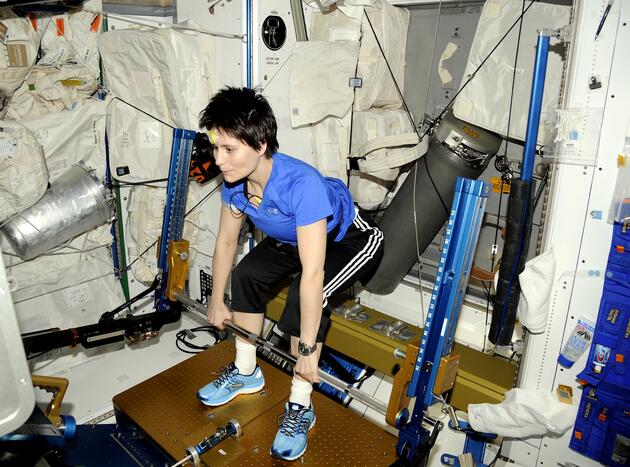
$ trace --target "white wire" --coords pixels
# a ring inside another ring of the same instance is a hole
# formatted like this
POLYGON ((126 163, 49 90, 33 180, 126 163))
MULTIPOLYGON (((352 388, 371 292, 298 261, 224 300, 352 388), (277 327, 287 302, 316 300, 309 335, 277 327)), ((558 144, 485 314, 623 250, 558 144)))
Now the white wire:
POLYGON ((418 160, 414 165, 414 169, 413 192, 412 196, 413 200, 413 214, 414 226, 416 249, 416 254, 418 261, 419 265, 418 270, 418 275, 420 296, 420 300, 422 317, 422 326, 424 327, 426 323, 425 310, 423 295, 423 289, 421 273, 423 266, 423 259, 420 252, 419 244, 418 239, 419 231, 417 218, 416 203, 416 192, 417 174, 418 160))
MULTIPOLYGON (((114 13, 77 7, 76 10, 80 11, 84 11, 96 14, 103 15, 104 17, 113 18, 129 24, 148 27, 160 28, 164 26, 164 21, 155 21, 147 19, 143 19, 142 21, 136 21, 131 19, 127 16, 114 13)), ((212 31, 201 28, 178 24, 168 24, 167 26, 174 29, 182 29, 194 31, 204 34, 216 37, 220 37, 230 39, 235 39, 244 40, 244 35, 232 34, 212 31)))

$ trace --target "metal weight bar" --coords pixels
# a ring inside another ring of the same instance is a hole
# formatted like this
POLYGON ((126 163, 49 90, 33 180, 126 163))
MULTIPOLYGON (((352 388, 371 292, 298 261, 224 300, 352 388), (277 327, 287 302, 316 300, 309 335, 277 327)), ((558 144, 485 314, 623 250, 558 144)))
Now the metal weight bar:
MULTIPOLYGON (((318 369, 318 376, 324 382, 343 392, 376 411, 384 415, 387 413, 387 405, 381 401, 349 385, 338 378, 318 369)), ((245 339, 253 345, 260 346, 286 361, 294 367, 297 362, 296 357, 276 347, 272 344, 259 336, 244 329, 229 321, 225 321, 224 326, 239 336, 245 339)), ((174 292, 175 298, 188 308, 198 312, 205 316, 207 313, 207 307, 181 292, 174 292)))

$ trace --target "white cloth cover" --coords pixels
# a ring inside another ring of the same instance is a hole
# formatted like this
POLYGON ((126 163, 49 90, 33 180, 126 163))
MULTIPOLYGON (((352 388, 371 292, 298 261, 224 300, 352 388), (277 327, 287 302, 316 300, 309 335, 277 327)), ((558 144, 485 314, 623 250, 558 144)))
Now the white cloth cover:
MULTIPOLYGON (((130 261, 132 261, 158 239, 161 234, 166 189, 147 186, 136 186, 131 190, 127 207, 128 215, 125 235, 130 261)), ((194 266, 197 246, 201 241, 203 237, 211 234, 210 220, 202 208, 198 208, 185 217, 183 237, 190 242, 190 253, 189 263, 190 267, 194 266)), ((136 279, 145 283, 150 283, 157 273, 157 260, 154 247, 131 266, 131 270, 136 279)), ((189 210, 199 202, 211 189, 210 183, 203 186, 192 182, 189 186, 187 201, 187 210, 189 210)))
POLYGON ((383 4, 387 2, 383 0, 305 0, 306 3, 314 7, 318 7, 322 10, 334 9, 333 5, 334 5, 345 14, 359 19, 362 15, 362 7, 369 6, 376 8, 382 8, 383 4))
POLYGON ((9 8, 0 8, 0 119, 6 111, 6 103, 15 90, 19 88, 36 60, 39 46, 39 37, 36 33, 31 22, 26 17, 19 17, 9 8))
POLYGON ((426 152, 426 144, 419 146, 420 140, 412 125, 406 112, 401 110, 371 109, 373 110, 353 113, 353 131, 350 157, 359 157, 359 169, 364 172, 370 172, 399 167, 418 158, 426 152))
POLYGON ((562 434, 574 424, 576 410, 576 406, 559 402, 555 394, 541 391, 515 388, 507 392, 505 400, 499 404, 468 404, 468 416, 469 422, 473 429, 480 432, 489 432, 508 437, 519 437, 537 436, 549 434, 562 434))
POLYGON ((316 11, 311 14, 309 40, 314 41, 334 42, 350 40, 351 41, 360 41, 361 37, 361 19, 352 18, 346 15, 338 9, 333 9, 330 11, 316 11))
POLYGON ((213 93, 212 72, 214 48, 211 37, 191 30, 166 28, 146 30, 122 30, 109 32, 102 35, 99 42, 99 49, 103 56, 105 80, 111 93, 107 100, 110 114, 108 125, 110 163, 114 177, 122 181, 134 182, 167 178, 172 138, 172 129, 156 119, 180 128, 198 129, 199 114, 204 109, 213 93), (116 167, 126 167, 130 172, 125 175, 116 173, 116 167), (124 103, 120 99, 138 107, 149 115, 143 113, 124 103))
POLYGON ((52 66, 35 65, 30 73, 17 91, 12 95, 5 118, 17 120, 27 117, 33 117, 69 109, 80 100, 86 99, 93 95, 98 88, 98 83, 92 72, 82 65, 67 64, 52 66))
POLYGON ((152 31, 144 30, 115 30, 101 34, 99 38, 98 48, 102 58, 105 84, 111 93, 168 123, 179 128, 187 128, 187 113, 181 98, 182 92, 177 63, 174 52, 166 39, 152 31))
POLYGON ((386 63, 378 45, 376 38, 380 44, 391 68, 400 91, 404 93, 404 78, 406 45, 410 14, 407 9, 395 7, 384 1, 382 9, 366 8, 365 13, 369 18, 374 30, 364 15, 362 23, 362 35, 357 74, 363 80, 362 87, 357 89, 354 109, 360 111, 375 107, 400 108, 401 101, 386 63))
POLYGON ((7 121, 0 121, 0 223, 5 220, 31 206, 42 197, 48 185, 49 178, 43 151, 33 133, 20 123, 7 121))
POLYGON ((366 173, 354 170, 350 172, 349 183, 349 188, 354 201, 363 209, 373 209, 380 205, 383 201, 388 192, 390 186, 394 181, 399 172, 399 169, 387 169, 366 173))
MULTIPOLYGON (((519 30, 516 26, 456 99, 453 110, 455 117, 506 136, 515 57, 519 30)), ((540 2, 533 4, 524 16, 513 95, 512 112, 509 136, 522 140, 525 138, 538 30, 545 28, 556 29, 569 24, 571 7, 540 2)), ((521 13, 522 0, 489 0, 485 3, 476 31, 464 76, 470 76, 495 46, 521 13)), ((552 111, 557 107, 563 67, 562 57, 553 50, 559 39, 552 38, 547 67, 538 140, 538 144, 550 144, 552 136, 551 125, 545 125, 546 120, 556 122, 552 111)))
POLYGON ((355 200, 362 208, 371 209, 379 205, 387 194, 389 186, 398 174, 400 166, 417 159, 426 153, 428 147, 427 138, 420 143, 419 137, 413 128, 406 113, 400 110, 373 109, 365 112, 354 112, 351 153, 350 157, 359 157, 358 165, 360 171, 353 171, 350 176, 350 190, 355 200))
POLYGON ((73 109, 31 118, 24 118, 21 122, 32 131, 43 149, 51 182, 73 165, 82 162, 85 166, 95 169, 95 174, 102 180, 105 174, 105 136, 106 106, 104 102, 96 99, 89 99, 78 103, 73 109))
POLYGON ((555 260, 552 249, 527 262, 523 271, 519 276, 519 280, 521 288, 521 294, 517 309, 520 322, 524 326, 532 333, 541 333, 545 331, 548 315, 549 304, 555 272, 555 260))
MULTIPOLYGON (((7 266, 7 273, 16 290, 12 292, 12 297, 15 302, 26 300, 44 294, 89 281, 101 276, 111 276, 113 281, 113 267, 110 250, 111 242, 110 225, 104 225, 77 237, 66 247, 55 251, 55 255, 42 255, 30 261, 24 262, 15 257, 15 265, 10 262, 7 266)), ((3 246, 4 251, 10 250, 8 243, 4 241, 3 246)))
POLYGON ((142 113, 130 107, 118 99, 107 98, 107 106, 109 113, 107 124, 109 143, 110 166, 113 175, 117 180, 135 182, 164 179, 168 176, 173 130, 169 127, 142 113), (125 168, 130 172, 125 175, 117 173, 117 168, 125 168))
POLYGON ((332 117, 326 118, 311 127, 313 155, 313 163, 323 175, 338 178, 348 184, 348 179, 347 170, 348 166, 349 144, 350 130, 349 132, 350 120, 350 111, 343 119, 332 117))
MULTIPOLYGON (((102 27, 102 19, 100 14, 86 11, 72 11, 56 15, 41 15, 37 17, 38 29, 42 28, 44 32, 41 41, 41 57, 37 65, 57 65, 67 63, 83 65, 96 80, 99 75, 99 58, 97 48, 97 39, 102 27)), ((99 11, 101 2, 91 1, 89 6, 95 11, 99 11)))
POLYGON ((304 125, 318 122, 329 116, 342 117, 346 115, 351 108, 354 96, 353 88, 349 84, 349 80, 354 76, 359 50, 359 45, 356 41, 331 42, 309 41, 296 43, 293 53, 289 90, 290 95, 291 123, 294 128, 304 125))
POLYGON ((188 30, 164 28, 147 30, 117 30, 102 34, 99 39, 99 49, 103 61, 105 82, 109 90, 115 95, 148 113, 178 128, 197 129, 200 112, 207 104, 213 92, 212 84, 213 44, 211 36, 188 30))
POLYGON ((181 97, 187 115, 185 128, 192 129, 199 129, 199 116, 202 110, 207 106, 210 99, 214 93, 215 85, 213 81, 214 77, 215 45, 212 36, 197 31, 193 28, 201 29, 194 22, 188 21, 178 25, 178 28, 161 28, 154 31, 159 35, 165 38, 171 46, 175 56, 180 79, 181 97), (187 26, 193 29, 185 29, 187 26))

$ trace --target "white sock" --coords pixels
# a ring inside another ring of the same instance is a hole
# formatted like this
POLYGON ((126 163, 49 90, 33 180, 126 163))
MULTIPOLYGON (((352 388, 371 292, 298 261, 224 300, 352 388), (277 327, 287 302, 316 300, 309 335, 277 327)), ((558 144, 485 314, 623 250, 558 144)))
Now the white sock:
POLYGON ((237 338, 236 341, 236 354, 235 365, 241 375, 251 375, 254 371, 256 367, 256 346, 247 342, 241 340, 237 338))
POLYGON ((310 382, 304 381, 298 379, 294 376, 292 380, 292 384, 290 396, 289 401, 291 403, 296 403, 308 408, 311 406, 311 394, 313 390, 312 384, 310 382))

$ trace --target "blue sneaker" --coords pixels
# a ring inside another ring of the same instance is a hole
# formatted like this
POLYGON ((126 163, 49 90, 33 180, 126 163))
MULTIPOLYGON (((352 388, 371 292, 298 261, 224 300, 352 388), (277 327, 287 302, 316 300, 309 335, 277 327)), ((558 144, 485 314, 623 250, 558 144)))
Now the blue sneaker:
POLYGON ((287 402, 284 413, 277 433, 270 451, 271 455, 278 458, 289 461, 295 460, 304 454, 308 445, 308 431, 315 425, 316 419, 311 403, 311 408, 307 408, 299 404, 287 402))
POLYGON ((197 396, 202 403, 209 406, 220 406, 230 401, 240 394, 250 394, 262 390, 265 384, 264 377, 258 364, 251 375, 241 375, 233 363, 221 369, 221 373, 217 379, 198 390, 197 396))

